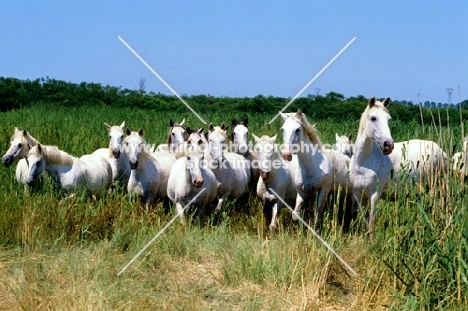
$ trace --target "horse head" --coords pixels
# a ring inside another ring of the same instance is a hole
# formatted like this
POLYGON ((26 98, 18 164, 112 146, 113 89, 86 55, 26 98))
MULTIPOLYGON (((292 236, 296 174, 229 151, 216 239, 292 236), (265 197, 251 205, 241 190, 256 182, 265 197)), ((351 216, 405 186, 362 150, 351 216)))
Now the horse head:
POLYGON ((124 141, 124 149, 129 159, 130 169, 137 169, 139 160, 142 154, 147 152, 146 147, 146 143, 143 136, 144 132, 141 127, 138 132, 131 131, 127 128, 127 136, 124 141))
POLYGON ((16 161, 23 158, 26 158, 30 149, 33 145, 36 145, 36 141, 29 134, 26 130, 19 130, 16 126, 10 143, 10 147, 6 153, 2 158, 2 162, 5 167, 9 166, 16 161))
POLYGON ((276 135, 272 137, 265 135, 260 138, 253 134, 251 135, 254 137, 255 143, 254 149, 257 154, 258 158, 258 163, 260 170, 260 175, 263 180, 267 180, 269 179, 272 166, 272 162, 274 159, 274 154, 276 147, 275 145, 276 141, 276 135))
POLYGON ((373 97, 368 100, 368 105, 361 118, 360 123, 359 134, 362 134, 371 139, 378 145, 383 154, 387 155, 391 154, 394 148, 394 142, 390 132, 389 123, 391 118, 388 112, 387 108, 390 103, 390 99, 386 98, 383 102, 378 101, 373 97))
POLYGON ((227 141, 226 143, 227 136, 226 131, 227 133, 228 127, 223 122, 221 126, 215 126, 210 122, 209 128, 207 140, 208 140, 208 149, 211 156, 214 164, 221 164, 223 161, 223 155, 227 147, 227 141))
POLYGON ((248 117, 249 116, 245 115, 243 120, 239 121, 232 117, 231 124, 232 122, 232 127, 231 140, 233 141, 236 153, 242 154, 245 158, 249 154, 248 137, 248 117))
POLYGON ((203 185, 204 181, 202 174, 201 168, 203 164, 204 157, 203 153, 194 152, 187 156, 187 169, 189 173, 191 182, 196 188, 200 188, 203 185))
POLYGON ((124 138, 125 125, 125 121, 124 120, 120 126, 111 126, 105 122, 104 123, 105 126, 109 132, 109 149, 112 154, 113 157, 117 159, 120 157, 122 149, 124 138))

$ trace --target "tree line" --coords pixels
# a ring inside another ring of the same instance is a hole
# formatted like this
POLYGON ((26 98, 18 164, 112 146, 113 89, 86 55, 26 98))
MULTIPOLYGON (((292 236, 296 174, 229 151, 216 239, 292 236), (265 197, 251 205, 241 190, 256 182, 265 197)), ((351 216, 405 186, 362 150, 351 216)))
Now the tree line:
MULTIPOLYGON (((117 107, 128 107, 185 113, 187 109, 176 96, 150 92, 148 93, 142 88, 135 90, 95 83, 82 82, 78 84, 49 78, 39 78, 35 80, 24 80, 8 77, 0 77, 0 111, 6 111, 14 109, 25 108, 35 105, 68 106, 90 106, 109 105, 117 107)), ((368 98, 362 95, 346 98, 342 94, 335 92, 330 92, 324 95, 308 95, 297 98, 287 111, 293 111, 300 109, 313 120, 321 120, 331 118, 338 120, 358 119, 365 108, 368 98)), ((201 113, 209 113, 215 111, 228 111, 236 114, 247 113, 265 113, 274 115, 289 102, 292 98, 259 95, 254 97, 216 97, 209 95, 184 95, 183 98, 192 108, 201 113)), ((425 123, 433 122, 438 110, 443 109, 448 118, 439 118, 443 126, 447 119, 460 120, 460 104, 463 121, 468 118, 468 99, 456 105, 426 102, 420 105, 414 104, 410 101, 402 101, 393 101, 390 110, 393 119, 398 119, 404 122, 416 121, 420 122, 422 117, 425 123)))

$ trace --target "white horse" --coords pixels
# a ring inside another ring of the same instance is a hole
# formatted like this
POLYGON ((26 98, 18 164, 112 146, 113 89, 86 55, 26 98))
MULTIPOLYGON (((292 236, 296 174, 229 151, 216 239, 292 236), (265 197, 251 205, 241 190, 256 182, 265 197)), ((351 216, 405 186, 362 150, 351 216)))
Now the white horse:
POLYGON ((248 131, 248 116, 244 115, 243 121, 238 121, 233 116, 231 121, 232 125, 232 131, 230 137, 234 148, 234 152, 242 155, 246 158, 250 165, 251 178, 249 182, 249 188, 251 192, 255 192, 257 187, 257 183, 260 177, 260 170, 253 164, 258 160, 258 156, 255 151, 249 149, 248 131))
POLYGON ((270 211, 265 210, 271 207, 271 220, 268 226, 272 229, 277 226, 277 218, 283 206, 283 199, 289 206, 295 206, 295 202, 297 195, 296 188, 292 181, 291 172, 298 167, 298 163, 297 156, 294 155, 291 162, 286 162, 280 155, 276 143, 276 135, 272 137, 265 135, 260 138, 253 134, 252 135, 255 141, 254 149, 258 155, 258 163, 261 173, 261 177, 258 181, 257 188, 257 195, 262 201, 265 213, 270 211), (276 195, 280 196, 280 200, 276 195))
POLYGON ((130 171, 131 171, 128 158, 125 152, 123 152, 123 144, 125 137, 125 122, 124 120, 120 126, 111 126, 104 121, 105 128, 109 131, 109 140, 110 140, 108 148, 101 148, 92 153, 98 155, 108 160, 112 170, 112 181, 113 185, 120 183, 127 185, 130 175, 130 171))
POLYGON ((463 141, 463 147, 461 152, 457 152, 453 155, 452 160, 452 168, 455 173, 460 175, 459 176, 463 179, 462 180, 468 175, 468 169, 467 165, 468 161, 467 157, 468 153, 468 137, 465 137, 463 141))
POLYGON ((354 153, 350 163, 350 180, 353 187, 353 192, 357 202, 361 206, 367 206, 370 202, 370 210, 368 218, 368 228, 371 238, 373 234, 375 225, 375 208, 382 195, 388 187, 390 180, 390 173, 394 168, 392 161, 388 155, 392 153, 395 145, 389 129, 389 121, 391 118, 387 109, 391 99, 387 98, 382 102, 378 101, 373 97, 369 99, 368 104, 360 120, 358 134, 355 144, 354 153))
POLYGON ((138 195, 144 203, 148 209, 157 198, 162 198, 167 196, 167 183, 171 168, 175 161, 175 157, 169 153, 165 152, 161 152, 149 153, 147 149, 146 143, 143 137, 143 128, 136 132, 132 132, 127 128, 126 132, 127 136, 124 141, 124 149, 129 160, 131 171, 127 187, 128 192, 132 195, 138 195))
POLYGON ((185 122, 185 118, 179 123, 174 123, 171 118, 169 123, 170 127, 166 141, 166 143, 158 145, 155 151, 166 152, 172 153, 177 157, 183 156, 185 152, 185 134, 186 132, 183 126, 185 122))
POLYGON ((15 162, 18 161, 16 169, 16 180, 21 184, 26 185, 26 180, 28 176, 29 170, 28 164, 26 159, 31 148, 39 144, 40 143, 25 130, 19 130, 16 126, 14 129, 14 133, 11 138, 10 147, 6 153, 2 158, 2 162, 5 167, 9 166, 15 162))
POLYGON ((220 126, 213 126, 213 124, 209 124, 209 130, 207 135, 208 147, 205 151, 205 155, 208 162, 209 166, 215 175, 218 181, 218 188, 217 193, 219 200, 216 209, 218 213, 221 209, 227 196, 230 195, 235 198, 239 198, 245 193, 248 188, 248 183, 250 179, 250 173, 249 164, 245 158, 237 153, 227 152, 225 150, 227 146, 227 128, 224 123, 220 126))
POLYGON ((112 184, 112 171, 110 165, 106 160, 91 154, 83 156, 79 158, 72 156, 54 146, 45 146, 38 144, 30 149, 27 160, 29 164, 29 173, 26 182, 31 184, 46 170, 55 181, 58 188, 68 192, 73 192, 86 190, 91 194, 96 195, 107 189, 112 184))
POLYGON ((216 198, 217 192, 217 180, 213 172, 209 169, 204 161, 204 153, 195 152, 190 155, 177 159, 171 169, 167 187, 167 195, 174 204, 175 202, 177 214, 181 213, 180 218, 181 222, 185 224, 184 210, 185 206, 197 195, 196 199, 190 204, 199 208, 198 214, 203 215, 205 206, 210 203, 216 198), (203 193, 199 194, 202 189, 203 193))
POLYGON ((446 172, 448 168, 447 155, 436 142, 425 140, 413 139, 411 140, 395 143, 393 152, 389 156, 391 161, 392 161, 395 177, 407 179, 407 183, 414 181, 421 186, 425 186, 427 181, 432 187, 434 178, 438 173, 446 172))
POLYGON ((295 221, 304 201, 310 201, 316 197, 315 220, 315 227, 320 230, 325 205, 327 198, 330 193, 338 193, 340 188, 349 197, 351 193, 351 184, 350 186, 347 164, 349 158, 342 154, 325 149, 321 141, 316 132, 315 126, 310 124, 304 114, 299 110, 295 113, 281 113, 284 123, 281 129, 283 134, 283 142, 284 142, 282 155, 286 160, 291 161, 293 152, 296 151, 298 159, 298 168, 294 169, 291 176, 297 192, 296 205, 292 216, 295 221))
POLYGON ((359 205, 366 206, 370 203, 370 209, 368 221, 368 229, 371 238, 375 229, 375 208, 383 193, 388 189, 389 185, 393 185, 403 182, 410 183, 414 182, 418 185, 424 185, 429 178, 433 178, 437 173, 447 169, 447 157, 445 153, 435 142, 417 139, 395 143, 392 138, 388 124, 390 117, 387 108, 390 103, 389 97, 381 102, 372 97, 360 119, 358 134, 355 145, 354 153, 350 165, 350 179, 353 186, 353 193, 359 205), (391 173, 395 177, 391 180, 391 173))
POLYGON ((354 145, 352 141, 352 134, 351 132, 348 136, 342 135, 341 136, 336 133, 335 134, 335 141, 336 139, 335 145, 337 149, 345 155, 351 158, 353 154, 354 145))

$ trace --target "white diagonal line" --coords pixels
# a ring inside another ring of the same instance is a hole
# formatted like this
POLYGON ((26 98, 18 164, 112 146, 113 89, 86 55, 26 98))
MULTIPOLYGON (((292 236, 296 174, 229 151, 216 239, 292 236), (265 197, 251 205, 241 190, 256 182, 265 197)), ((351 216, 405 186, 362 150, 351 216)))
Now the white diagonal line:
POLYGON ((178 213, 153 237, 131 260, 125 265, 117 275, 118 276, 124 272, 144 251, 165 231, 190 205, 198 196, 206 190, 206 188, 202 188, 200 192, 178 213))
POLYGON ((186 103, 183 99, 154 69, 148 64, 144 61, 142 57, 128 45, 124 39, 119 36, 118 35, 118 39, 136 56, 153 74, 171 91, 182 103, 186 105, 186 106, 192 113, 198 117, 203 124, 207 124, 207 122, 203 119, 202 119, 200 115, 196 113, 192 107, 186 103))
MULTIPOLYGON (((320 235, 313 230, 299 215, 296 215, 301 222, 311 231, 318 240, 324 244, 331 253, 335 255, 340 262, 355 276, 357 276, 357 274, 329 245, 322 239, 320 235)), ((292 213, 294 213, 294 211, 272 188, 268 188, 292 213)))
POLYGON ((331 65, 348 47, 353 43, 356 38, 357 37, 353 37, 329 62, 304 86, 283 108, 268 124, 271 124, 280 114, 282 112, 288 107, 292 104, 292 102, 296 100, 313 82, 331 65))

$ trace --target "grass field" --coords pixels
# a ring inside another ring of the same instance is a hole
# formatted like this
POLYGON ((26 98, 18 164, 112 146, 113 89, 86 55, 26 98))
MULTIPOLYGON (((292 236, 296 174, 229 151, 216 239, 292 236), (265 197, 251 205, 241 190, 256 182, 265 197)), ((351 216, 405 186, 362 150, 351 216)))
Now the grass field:
MULTIPOLYGON (((28 191, 14 181, 15 166, 0 169, 0 310, 24 310, 47 309, 76 310, 419 310, 468 310, 468 220, 466 188, 453 174, 441 175, 432 190, 406 186, 394 190, 397 195, 396 201, 382 200, 379 205, 375 237, 372 241, 367 240, 363 212, 356 220, 350 233, 344 234, 329 213, 324 222, 323 237, 359 275, 353 277, 330 252, 303 227, 292 222, 288 210, 282 210, 278 232, 271 234, 267 230, 259 200, 252 196, 246 203, 229 201, 219 219, 212 218, 205 224, 194 223, 183 226, 176 222, 158 239, 121 275, 116 275, 133 257, 175 214, 174 210, 166 210, 159 204, 149 211, 127 196, 123 188, 95 199, 84 196, 63 200, 47 180, 41 188, 28 191)), ((147 143, 163 143, 167 134, 170 118, 177 122, 186 117, 186 125, 195 128, 203 126, 193 114, 177 115, 137 109, 112 109, 108 106, 87 108, 37 107, 0 113, 0 149, 4 155, 14 128, 26 129, 43 144, 55 145, 77 157, 108 145, 107 131, 102 122, 118 125, 124 120, 130 129, 144 128, 147 143)), ((451 127, 440 127, 438 120, 444 117, 444 111, 435 112, 433 124, 420 125, 416 122, 406 124, 392 120, 391 129, 395 141, 411 138, 433 139, 450 155, 461 148, 462 129, 459 120, 450 120, 451 127)), ((358 120, 340 121, 318 121, 317 128, 323 142, 334 143, 335 130, 340 134, 357 133, 358 120)), ((281 120, 267 125, 272 116, 249 115, 249 130, 257 135, 280 133, 281 120)), ((231 111, 202 116, 212 123, 231 122, 231 111)))

